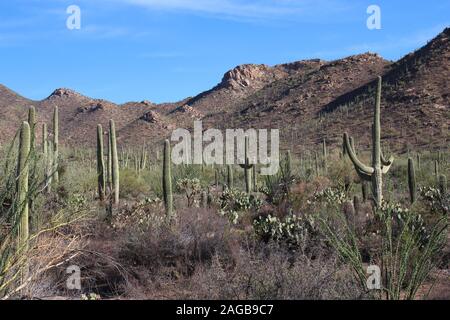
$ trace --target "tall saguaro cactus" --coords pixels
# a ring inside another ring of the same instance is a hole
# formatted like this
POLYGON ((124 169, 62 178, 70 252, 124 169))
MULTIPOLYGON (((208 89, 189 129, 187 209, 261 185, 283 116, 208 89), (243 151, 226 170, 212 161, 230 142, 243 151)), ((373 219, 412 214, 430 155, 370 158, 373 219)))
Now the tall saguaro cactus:
POLYGON ((227 186, 229 189, 233 188, 233 169, 232 165, 227 165, 227 186))
POLYGON ((378 84, 376 102, 374 108, 374 117, 372 129, 372 165, 368 166, 364 164, 358 159, 352 146, 347 133, 344 133, 344 137, 343 137, 347 152, 359 176, 364 180, 371 181, 372 187, 373 199, 377 207, 380 206, 383 198, 382 193, 382 175, 388 172, 394 160, 392 156, 388 161, 384 157, 381 150, 381 130, 380 115, 382 78, 378 77, 378 84))
POLYGON ((58 172, 59 162, 58 164, 59 156, 59 115, 58 108, 56 105, 54 109, 53 120, 53 172, 54 170, 53 176, 53 180, 56 184, 59 183, 59 176, 58 172))
POLYGON ((325 173, 329 172, 328 171, 328 164, 327 162, 328 154, 326 140, 324 137, 322 144, 322 148, 323 164, 323 168, 325 173))
POLYGON ((112 192, 112 155, 111 136, 111 132, 109 132, 108 137, 108 152, 107 175, 107 181, 108 187, 110 192, 112 192))
POLYGON ((105 173, 104 150, 103 143, 103 131, 102 126, 98 123, 97 130, 97 165, 98 185, 98 189, 99 197, 100 201, 103 201, 105 197, 106 184, 105 173))
POLYGON ((250 163, 249 156, 248 158, 249 138, 245 136, 245 155, 244 153, 245 158, 245 162, 244 164, 240 164, 240 167, 244 169, 245 179, 246 192, 251 194, 252 188, 251 184, 252 182, 251 175, 251 171, 254 165, 250 163))
POLYGON ((166 210, 166 214, 168 217, 172 216, 173 210, 173 206, 172 183, 171 171, 170 156, 170 144, 169 140, 165 140, 164 146, 163 161, 163 193, 165 206, 166 210))
POLYGON ((28 123, 30 127, 30 148, 33 149, 34 149, 35 145, 35 141, 36 133, 35 135, 36 118, 36 114, 35 107, 31 105, 28 111, 28 123))
MULTIPOLYGON (((16 181, 17 197, 19 212, 19 220, 17 242, 17 250, 19 254, 24 254, 28 251, 29 229, 29 198, 28 191, 29 169, 30 141, 31 140, 30 133, 30 127, 28 122, 23 122, 20 133, 20 140, 18 158, 17 177, 16 181)), ((26 279, 27 267, 26 264, 21 273, 22 280, 26 279)))
POLYGON ((112 188, 114 204, 117 205, 119 204, 119 196, 120 192, 119 181, 119 164, 117 148, 116 133, 115 128, 115 124, 113 120, 110 120, 109 124, 110 126, 110 136, 111 154, 111 158, 112 166, 111 170, 112 182, 112 188))
POLYGON ((416 183, 415 172, 414 163, 412 158, 409 158, 408 161, 408 182, 410 197, 410 201, 412 205, 416 200, 416 183))

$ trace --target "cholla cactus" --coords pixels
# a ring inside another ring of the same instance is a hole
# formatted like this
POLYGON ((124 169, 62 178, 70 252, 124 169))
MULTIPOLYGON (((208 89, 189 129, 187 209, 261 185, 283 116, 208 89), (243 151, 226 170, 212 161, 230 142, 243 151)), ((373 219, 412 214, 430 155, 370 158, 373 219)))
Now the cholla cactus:
POLYGON ((343 138, 346 148, 348 154, 359 176, 364 180, 371 181, 372 187, 373 199, 377 208, 381 205, 383 197, 382 194, 382 175, 388 172, 394 160, 391 156, 390 160, 386 160, 381 151, 381 131, 380 116, 381 94, 382 80, 380 76, 378 79, 378 86, 375 106, 374 107, 374 122, 372 128, 372 165, 368 166, 364 164, 358 159, 352 146, 347 133, 345 133, 343 138))

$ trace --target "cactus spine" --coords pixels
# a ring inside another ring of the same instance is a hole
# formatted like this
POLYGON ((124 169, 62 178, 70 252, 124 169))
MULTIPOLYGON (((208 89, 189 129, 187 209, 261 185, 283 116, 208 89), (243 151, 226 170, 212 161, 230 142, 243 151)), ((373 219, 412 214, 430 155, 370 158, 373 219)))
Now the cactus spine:
POLYGON ((410 201, 412 205, 416 200, 416 183, 415 172, 414 163, 411 157, 408 160, 408 185, 409 187, 410 201))
POLYGON ((112 185, 114 204, 117 205, 119 204, 119 196, 120 192, 119 181, 119 165, 117 147, 116 133, 115 128, 115 124, 113 120, 110 120, 109 125, 110 123, 110 133, 111 155, 111 165, 112 165, 111 169, 112 185))
MULTIPOLYGON (((30 127, 27 121, 22 123, 20 134, 20 138, 18 160, 17 175, 16 184, 19 213, 18 219, 17 249, 19 254, 26 254, 29 246, 28 239, 29 241, 29 198, 28 191, 29 169, 30 141, 30 127)), ((23 281, 27 277, 28 267, 25 262, 25 266, 21 272, 21 280, 23 281)))
POLYGON ((56 184, 59 183, 58 163, 59 155, 59 115, 58 108, 56 105, 54 109, 53 120, 53 172, 53 180, 56 184))
POLYGON ((105 173, 104 151, 103 138, 103 131, 102 126, 98 123, 97 130, 97 165, 98 185, 98 189, 99 197, 100 201, 104 201, 105 197, 106 184, 105 173))
POLYGON ((388 172, 394 160, 392 157, 388 160, 385 159, 381 150, 381 129, 380 116, 381 96, 382 78, 379 76, 377 89, 376 102, 374 108, 374 119, 372 129, 372 165, 370 166, 364 165, 356 156, 354 148, 351 144, 347 133, 344 133, 344 141, 349 156, 359 176, 364 180, 371 181, 372 185, 373 200, 376 206, 380 207, 383 198, 382 191, 382 175, 388 172))
POLYGON ((170 144, 169 140, 165 140, 164 146, 163 161, 163 193, 165 206, 166 210, 166 214, 169 218, 173 213, 173 206, 172 183, 171 171, 170 156, 170 144))

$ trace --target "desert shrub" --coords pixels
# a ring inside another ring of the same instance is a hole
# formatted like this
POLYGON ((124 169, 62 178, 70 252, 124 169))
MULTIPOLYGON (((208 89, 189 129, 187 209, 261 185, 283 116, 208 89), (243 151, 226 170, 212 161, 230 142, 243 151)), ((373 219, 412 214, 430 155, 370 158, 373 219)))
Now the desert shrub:
MULTIPOLYGON (((372 264, 383 266, 382 285, 380 293, 377 297, 397 300, 402 298, 407 299, 414 299, 419 288, 439 263, 441 253, 447 239, 448 219, 445 217, 430 225, 425 225, 421 216, 414 211, 402 208, 401 205, 384 202, 381 208, 376 210, 375 219, 376 230, 373 235, 380 244, 373 248, 369 260, 372 264)), ((352 229, 341 212, 335 210, 331 216, 319 218, 321 228, 331 246, 336 250, 343 261, 352 267, 356 278, 360 283, 362 290, 366 290, 366 274, 363 262, 361 244, 365 242, 352 229)))
POLYGON ((258 210, 262 203, 262 201, 253 194, 248 194, 245 192, 236 189, 226 188, 220 195, 218 199, 219 206, 220 210, 220 214, 227 217, 232 224, 237 224, 242 214, 251 210, 258 210))
POLYGON ((421 198, 426 205, 431 214, 448 214, 450 207, 450 195, 443 195, 439 189, 431 187, 423 187, 419 189, 419 193, 421 198))
POLYGON ((306 237, 310 226, 309 221, 305 218, 297 216, 294 214, 290 214, 281 219, 270 215, 263 217, 259 217, 253 221, 253 227, 256 235, 265 241, 273 240, 278 243, 285 243, 290 247, 297 247, 304 243, 306 237))
POLYGON ((200 265, 189 281, 187 292, 178 298, 213 299, 232 299, 268 300, 289 299, 295 300, 344 299, 356 299, 364 297, 364 293, 359 289, 358 285, 353 279, 349 270, 339 265, 335 257, 323 257, 318 253, 317 258, 313 260, 303 255, 293 255, 284 249, 273 244, 259 248, 242 248, 235 260, 235 265, 231 266, 227 264, 218 256, 214 257, 211 265, 200 265))
POLYGON ((200 180, 196 178, 191 179, 185 178, 177 180, 176 187, 179 192, 182 193, 186 196, 187 201, 187 205, 188 207, 192 207, 194 205, 196 198, 199 194, 201 190, 200 180))
POLYGON ((123 264, 143 267, 152 274, 175 279, 192 274, 198 264, 209 263, 215 254, 219 254, 223 259, 227 259, 231 250, 231 238, 227 220, 213 212, 196 208, 198 209, 187 209, 179 213, 172 224, 162 224, 151 227, 145 233, 135 233, 132 228, 121 245, 119 254, 120 260, 123 264))
POLYGON ((330 187, 323 190, 319 191, 315 193, 310 201, 310 203, 317 203, 324 202, 328 204, 342 205, 347 199, 347 195, 341 188, 331 187, 330 187))
POLYGON ((139 176, 132 170, 124 169, 126 170, 121 170, 120 175, 120 194, 121 198, 136 198, 141 195, 149 193, 149 187, 145 180, 139 176))
POLYGON ((289 197, 291 188, 296 181, 296 177, 293 172, 291 167, 292 165, 288 165, 288 158, 283 158, 280 162, 280 166, 277 174, 273 175, 269 175, 265 176, 264 184, 261 188, 261 192, 266 195, 266 201, 276 205, 281 203, 289 197))

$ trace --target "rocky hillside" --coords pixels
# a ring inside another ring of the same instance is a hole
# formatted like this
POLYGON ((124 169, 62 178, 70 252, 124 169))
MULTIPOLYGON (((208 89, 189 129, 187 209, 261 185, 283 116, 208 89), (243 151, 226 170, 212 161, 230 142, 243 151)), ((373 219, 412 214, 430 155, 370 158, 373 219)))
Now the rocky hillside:
POLYGON ((31 101, 0 85, 0 141, 4 143, 10 141, 26 114, 27 107, 34 104, 38 113, 38 121, 50 123, 54 106, 59 106, 62 144, 71 145, 94 145, 96 125, 100 123, 106 127, 109 119, 115 119, 120 143, 131 145, 159 143, 176 127, 191 128, 194 119, 203 119, 205 127, 228 128, 281 128, 284 146, 299 152, 306 148, 311 148, 325 138, 329 144, 340 145, 342 132, 348 131, 355 137, 359 148, 367 148, 369 143, 369 128, 374 96, 374 80, 379 74, 384 77, 382 109, 383 133, 384 143, 399 152, 404 152, 410 149, 448 147, 450 140, 448 129, 450 122, 449 84, 450 52, 450 29, 446 29, 424 47, 393 63, 373 53, 361 54, 334 61, 310 60, 272 66, 247 64, 239 66, 225 73, 220 83, 213 88, 194 97, 179 102, 156 105, 148 101, 134 102, 118 105, 108 101, 90 98, 68 89, 57 89, 47 98, 41 101, 31 101))

